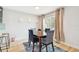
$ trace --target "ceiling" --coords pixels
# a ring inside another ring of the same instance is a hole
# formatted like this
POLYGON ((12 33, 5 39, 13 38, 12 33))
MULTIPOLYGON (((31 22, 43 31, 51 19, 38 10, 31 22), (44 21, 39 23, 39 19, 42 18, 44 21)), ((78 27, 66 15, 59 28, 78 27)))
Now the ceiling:
POLYGON ((4 6, 3 8, 9 9, 22 12, 29 13, 27 14, 40 15, 45 14, 53 11, 57 8, 59 8, 59 6, 39 6, 39 9, 35 9, 35 6, 4 6))

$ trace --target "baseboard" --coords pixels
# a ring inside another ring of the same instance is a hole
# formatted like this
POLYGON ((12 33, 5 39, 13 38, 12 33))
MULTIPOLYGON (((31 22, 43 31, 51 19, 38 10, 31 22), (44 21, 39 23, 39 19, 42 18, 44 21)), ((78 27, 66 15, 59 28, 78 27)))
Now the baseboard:
POLYGON ((61 42, 56 42, 54 45, 57 47, 62 49, 68 52, 78 52, 79 50, 78 48, 71 47, 70 45, 64 42, 60 41, 61 42))

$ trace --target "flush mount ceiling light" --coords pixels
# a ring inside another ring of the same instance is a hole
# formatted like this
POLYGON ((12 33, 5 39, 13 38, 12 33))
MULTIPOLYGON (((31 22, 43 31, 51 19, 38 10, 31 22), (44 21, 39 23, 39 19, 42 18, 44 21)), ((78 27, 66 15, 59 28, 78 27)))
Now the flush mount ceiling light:
POLYGON ((39 10, 39 7, 35 7, 36 10, 39 10))

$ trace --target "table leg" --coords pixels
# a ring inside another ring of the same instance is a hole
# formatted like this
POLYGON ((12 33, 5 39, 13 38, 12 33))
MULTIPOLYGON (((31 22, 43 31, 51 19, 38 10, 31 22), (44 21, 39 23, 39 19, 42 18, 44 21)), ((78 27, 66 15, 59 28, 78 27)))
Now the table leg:
POLYGON ((41 38, 39 36, 39 52, 41 52, 41 38))

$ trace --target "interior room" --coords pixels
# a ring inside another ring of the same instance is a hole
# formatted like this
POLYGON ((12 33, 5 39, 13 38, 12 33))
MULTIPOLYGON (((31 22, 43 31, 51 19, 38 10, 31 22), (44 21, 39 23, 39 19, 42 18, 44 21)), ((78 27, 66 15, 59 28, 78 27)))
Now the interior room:
POLYGON ((60 6, 1 6, 0 9, 0 52, 78 52, 79 50, 79 25, 78 27, 79 23, 79 7, 77 6, 62 6, 64 7, 60 6))

